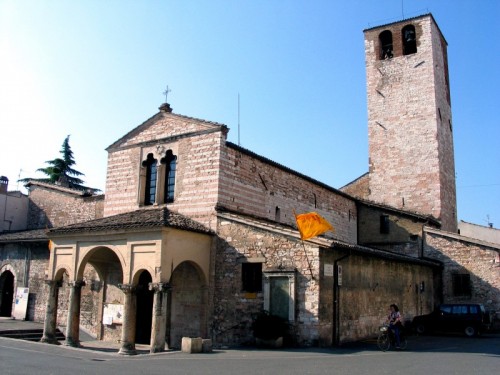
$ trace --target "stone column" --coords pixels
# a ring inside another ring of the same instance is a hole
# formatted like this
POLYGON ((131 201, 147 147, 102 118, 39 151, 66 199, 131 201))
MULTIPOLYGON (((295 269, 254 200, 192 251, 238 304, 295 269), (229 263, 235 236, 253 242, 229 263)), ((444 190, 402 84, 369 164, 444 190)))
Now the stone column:
POLYGON ((121 347, 118 354, 129 355, 133 355, 137 354, 135 347, 136 316, 136 288, 130 284, 118 284, 119 288, 123 291, 125 297, 124 300, 124 311, 121 340, 121 347))
POLYGON ((80 325, 79 327, 80 317, 81 293, 81 288, 85 285, 85 281, 72 281, 68 283, 70 290, 69 302, 66 333, 66 346, 78 347, 80 346, 79 335, 80 325))
POLYGON ((46 310, 46 318, 45 316, 43 335, 41 339, 41 342, 60 345, 60 344, 56 338, 57 307, 58 303, 58 292, 61 285, 61 281, 49 280, 45 280, 45 282, 48 286, 49 290, 47 301, 46 310))
POLYGON ((151 353, 164 351, 165 347, 167 311, 168 294, 171 289, 170 285, 166 283, 149 283, 149 289, 154 291, 153 311, 152 322, 150 350, 151 353))

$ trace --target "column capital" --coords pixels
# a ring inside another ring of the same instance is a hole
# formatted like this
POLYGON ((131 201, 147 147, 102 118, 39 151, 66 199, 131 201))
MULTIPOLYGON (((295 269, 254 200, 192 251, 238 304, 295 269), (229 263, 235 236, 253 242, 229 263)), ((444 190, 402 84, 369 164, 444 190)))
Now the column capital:
POLYGON ((62 287, 62 280, 44 280, 44 283, 50 287, 62 287))
POLYGON ((160 293, 165 293, 169 292, 172 288, 172 286, 168 283, 163 283, 159 282, 161 283, 149 283, 149 290, 154 292, 157 293, 162 292, 160 293))
POLYGON ((118 284, 118 287, 126 294, 130 294, 135 293, 136 289, 136 287, 131 284, 118 284))
POLYGON ((73 280, 68 282, 68 286, 78 288, 80 288, 86 285, 86 282, 82 280, 73 280))

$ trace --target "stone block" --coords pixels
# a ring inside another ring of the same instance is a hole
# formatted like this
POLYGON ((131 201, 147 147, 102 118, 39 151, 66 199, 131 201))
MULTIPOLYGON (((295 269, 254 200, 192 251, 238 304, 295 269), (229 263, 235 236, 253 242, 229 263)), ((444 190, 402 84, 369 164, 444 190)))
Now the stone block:
POLYGON ((210 339, 202 339, 202 352, 204 353, 208 353, 212 352, 212 340, 210 339))
POLYGON ((202 352, 202 348, 203 342, 202 338, 195 338, 183 337, 182 340, 181 348, 182 352, 187 353, 200 353, 202 352))

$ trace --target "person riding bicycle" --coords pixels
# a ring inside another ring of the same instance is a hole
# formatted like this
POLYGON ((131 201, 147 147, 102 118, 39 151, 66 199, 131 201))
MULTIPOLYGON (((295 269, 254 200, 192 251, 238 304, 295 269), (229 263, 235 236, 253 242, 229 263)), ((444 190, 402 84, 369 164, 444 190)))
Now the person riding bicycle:
POLYGON ((390 307, 390 311, 386 321, 389 325, 389 327, 394 333, 396 341, 396 348, 400 348, 400 330, 402 326, 402 322, 401 321, 402 317, 396 304, 391 304, 390 307))

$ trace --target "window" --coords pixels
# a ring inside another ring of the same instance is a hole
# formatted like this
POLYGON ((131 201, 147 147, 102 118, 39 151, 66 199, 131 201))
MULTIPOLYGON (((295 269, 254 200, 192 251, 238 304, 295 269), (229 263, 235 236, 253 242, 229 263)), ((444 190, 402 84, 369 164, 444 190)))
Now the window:
POLYGON ((296 299, 295 292, 295 271, 290 270, 286 271, 264 273, 264 310, 268 311, 271 315, 275 315, 292 322, 295 321, 295 303, 296 299))
POLYGON ((403 51, 403 55, 407 55, 416 53, 417 51, 416 38, 415 27, 412 25, 407 25, 402 29, 403 51))
POLYGON ((452 281, 453 295, 456 296, 471 296, 471 290, 470 275, 468 274, 453 274, 452 277, 452 281))
POLYGON ((387 215, 381 215, 380 218, 380 233, 383 234, 388 234, 389 232, 389 224, 390 226, 389 216, 387 215))
POLYGON ((386 30, 379 34, 379 40, 381 49, 380 50, 380 58, 381 60, 388 59, 393 57, 393 40, 391 31, 387 30, 386 30))
POLYGON ((147 157, 146 161, 143 162, 143 165, 146 169, 146 182, 144 202, 145 205, 152 205, 155 203, 156 195, 157 170, 157 160, 153 158, 153 154, 149 153, 147 157))
POLYGON ((275 221, 279 222, 281 219, 280 209, 279 207, 275 207, 275 221))
POLYGON ((168 150, 165 157, 161 161, 162 164, 165 164, 166 168, 165 175, 165 186, 164 197, 165 203, 172 203, 174 200, 175 185, 176 165, 177 157, 173 154, 171 150, 168 150))
POLYGON ((251 293, 260 292, 262 291, 262 263, 242 263, 242 291, 251 293))

